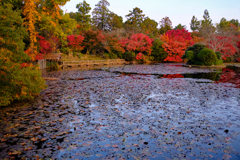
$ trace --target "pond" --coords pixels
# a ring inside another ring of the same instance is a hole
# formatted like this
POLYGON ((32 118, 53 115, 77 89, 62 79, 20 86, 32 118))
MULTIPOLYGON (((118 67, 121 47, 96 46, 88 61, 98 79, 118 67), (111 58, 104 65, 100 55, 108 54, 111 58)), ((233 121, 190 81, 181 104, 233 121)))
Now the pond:
POLYGON ((240 68, 211 69, 207 68, 190 68, 184 67, 180 64, 160 64, 156 65, 131 65, 108 67, 92 70, 73 70, 49 72, 43 74, 47 77, 60 78, 54 81, 47 81, 48 88, 42 92, 34 101, 17 104, 0 109, 0 159, 74 159, 132 159, 236 159, 240 159, 240 68))

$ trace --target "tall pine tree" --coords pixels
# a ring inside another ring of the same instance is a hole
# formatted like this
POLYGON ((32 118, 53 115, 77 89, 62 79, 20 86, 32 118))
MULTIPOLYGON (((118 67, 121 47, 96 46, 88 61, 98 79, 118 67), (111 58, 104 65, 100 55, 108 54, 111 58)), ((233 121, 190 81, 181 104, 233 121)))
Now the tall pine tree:
POLYGON ((93 17, 92 18, 93 23, 96 28, 101 30, 105 30, 105 31, 110 29, 109 23, 109 19, 110 11, 108 8, 110 5, 110 3, 106 0, 101 0, 94 6, 96 6, 93 11, 92 14, 93 17))
POLYGON ((90 17, 89 13, 91 9, 90 5, 84 0, 83 2, 76 5, 76 7, 78 10, 78 12, 76 14, 76 20, 80 26, 80 30, 82 30, 80 31, 89 30, 91 25, 91 15, 90 17))

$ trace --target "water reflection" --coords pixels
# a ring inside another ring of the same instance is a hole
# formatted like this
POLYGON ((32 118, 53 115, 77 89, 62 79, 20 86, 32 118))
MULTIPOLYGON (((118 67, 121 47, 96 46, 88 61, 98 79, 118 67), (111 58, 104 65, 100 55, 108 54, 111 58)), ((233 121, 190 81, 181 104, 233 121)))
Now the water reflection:
POLYGON ((150 65, 122 66, 91 70, 74 70, 51 72, 46 72, 44 76, 60 78, 56 81, 47 81, 48 86, 32 104, 22 107, 5 108, 0 110, 0 159, 30 159, 114 159, 236 159, 240 159, 239 152, 240 137, 239 68, 229 68, 221 70, 194 69, 166 65, 150 65))
POLYGON ((229 68, 224 68, 222 71, 220 78, 218 81, 218 82, 225 83, 229 83, 234 84, 236 88, 240 88, 240 68, 234 67, 227 67, 229 68))

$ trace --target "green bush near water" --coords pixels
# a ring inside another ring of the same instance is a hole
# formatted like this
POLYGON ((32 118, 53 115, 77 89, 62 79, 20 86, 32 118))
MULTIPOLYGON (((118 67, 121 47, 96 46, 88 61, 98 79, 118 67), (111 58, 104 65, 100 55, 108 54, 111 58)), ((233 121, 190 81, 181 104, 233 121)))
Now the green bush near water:
POLYGON ((207 48, 205 48, 201 50, 197 55, 198 60, 203 63, 203 64, 207 66, 214 65, 214 63, 218 60, 217 57, 216 53, 212 50, 207 48))
POLYGON ((123 58, 127 61, 133 61, 135 57, 135 53, 133 52, 128 51, 123 54, 123 58))
POLYGON ((222 54, 220 52, 216 52, 216 53, 212 50, 205 47, 207 46, 200 44, 194 44, 194 45, 188 48, 185 52, 185 53, 182 58, 188 59, 187 64, 194 65, 204 65, 208 66, 215 65, 221 65, 223 63, 222 58, 222 54))
POLYGON ((155 39, 153 43, 151 56, 153 57, 155 61, 160 62, 161 62, 166 58, 168 54, 165 52, 163 46, 162 48, 163 42, 159 39, 155 39))
POLYGON ((15 9, 11 4, 7 3, 3 3, 0 7, 0 18, 1 16, 0 25, 0 46, 1 44, 0 51, 0 106, 7 106, 12 102, 17 100, 32 99, 37 95, 44 89, 46 88, 45 82, 41 76, 41 72, 36 65, 35 67, 29 62, 31 58, 25 53, 24 54, 24 49, 25 45, 23 41, 27 34, 26 29, 23 25, 23 19, 20 11, 15 9))
POLYGON ((104 53, 103 56, 103 58, 108 59, 117 59, 118 57, 118 55, 113 53, 104 53))
POLYGON ((200 63, 197 57, 197 55, 200 51, 206 47, 205 45, 199 44, 194 44, 194 45, 190 47, 185 51, 185 56, 184 54, 182 58, 187 59, 188 59, 187 65, 188 64, 193 64, 202 65, 201 61, 200 63))
POLYGON ((61 52, 67 55, 69 55, 70 51, 69 48, 65 47, 61 49, 61 52))
POLYGON ((194 60, 194 52, 190 50, 191 51, 187 51, 186 54, 185 58, 189 60, 194 60))

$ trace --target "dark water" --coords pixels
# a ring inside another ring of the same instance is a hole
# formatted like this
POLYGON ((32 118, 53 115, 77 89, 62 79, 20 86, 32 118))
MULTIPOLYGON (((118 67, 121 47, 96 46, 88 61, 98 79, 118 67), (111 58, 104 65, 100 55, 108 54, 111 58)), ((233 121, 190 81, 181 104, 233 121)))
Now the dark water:
POLYGON ((171 64, 162 64, 158 65, 143 65, 108 67, 99 69, 82 71, 76 70, 49 72, 45 73, 44 77, 55 77, 60 79, 56 81, 47 81, 49 87, 45 90, 32 102, 16 104, 11 107, 1 109, 0 128, 0 159, 11 157, 17 159, 26 158, 39 159, 121 159, 240 159, 240 72, 239 68, 214 69, 188 68, 171 64))

